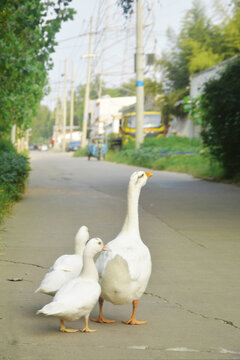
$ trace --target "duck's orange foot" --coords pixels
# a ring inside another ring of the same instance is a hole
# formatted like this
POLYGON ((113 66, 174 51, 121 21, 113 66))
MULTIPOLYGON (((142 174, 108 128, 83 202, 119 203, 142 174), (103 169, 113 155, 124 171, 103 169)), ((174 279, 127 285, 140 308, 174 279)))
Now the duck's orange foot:
POLYGON ((62 332, 71 333, 75 333, 80 331, 79 329, 75 329, 67 328, 66 327, 62 319, 60 322, 61 323, 60 330, 62 332))
POLYGON ((68 328, 62 329, 60 327, 60 331, 62 332, 71 333, 75 333, 81 331, 78 329, 72 329, 68 328))
POLYGON ((86 328, 84 328, 79 331, 86 333, 96 332, 96 330, 91 329, 84 327, 86 328))
POLYGON ((92 318, 91 321, 101 323, 114 323, 115 321, 116 320, 111 320, 107 319, 102 316, 98 315, 100 316, 97 318, 92 318))
POLYGON ((133 318, 129 319, 131 320, 125 321, 126 320, 122 321, 122 323, 130 325, 140 325, 145 324, 148 322, 146 321, 137 321, 135 318, 131 319, 133 318))

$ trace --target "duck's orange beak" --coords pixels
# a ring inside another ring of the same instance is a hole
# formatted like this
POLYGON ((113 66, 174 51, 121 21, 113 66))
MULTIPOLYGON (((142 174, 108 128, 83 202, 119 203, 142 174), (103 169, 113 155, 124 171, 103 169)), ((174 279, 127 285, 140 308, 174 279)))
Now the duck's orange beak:
POLYGON ((149 172, 147 172, 145 171, 146 176, 149 178, 152 176, 153 176, 153 174, 149 172))
POLYGON ((111 251, 111 249, 105 246, 103 246, 102 251, 111 251))

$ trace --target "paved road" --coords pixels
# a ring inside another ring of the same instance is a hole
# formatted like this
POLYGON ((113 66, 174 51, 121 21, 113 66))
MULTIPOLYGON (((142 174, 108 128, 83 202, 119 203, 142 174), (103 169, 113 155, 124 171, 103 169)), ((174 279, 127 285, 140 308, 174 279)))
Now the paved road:
MULTIPOLYGON (((32 172, 26 193, 21 201, 14 208, 12 215, 6 222, 5 226, 7 231, 1 234, 0 279, 0 360, 107 359, 240 359, 240 314, 239 297, 240 220, 240 189, 235 186, 201 181, 186 175, 155 171, 153 176, 142 190, 140 201, 140 226, 142 237, 152 252, 153 271, 149 285, 139 305, 137 317, 141 320, 148 320, 148 324, 141 326, 129 326, 122 324, 120 320, 129 318, 131 305, 121 306, 105 305, 105 315, 118 321, 114 324, 108 325, 92 324, 98 331, 92 334, 63 334, 58 331, 59 324, 57 319, 36 317, 35 312, 50 300, 46 295, 33 293, 47 269, 59 255, 73 252, 73 237, 81 224, 88 225, 91 236, 100 236, 106 243, 120 231, 126 209, 126 191, 129 177, 136 167, 73 158, 68 154, 34 152, 32 156, 32 172), (8 281, 15 278, 22 278, 22 281, 8 281)), ((83 323, 74 323, 78 329, 83 323)), ((97 315, 97 307, 92 314, 97 315)))

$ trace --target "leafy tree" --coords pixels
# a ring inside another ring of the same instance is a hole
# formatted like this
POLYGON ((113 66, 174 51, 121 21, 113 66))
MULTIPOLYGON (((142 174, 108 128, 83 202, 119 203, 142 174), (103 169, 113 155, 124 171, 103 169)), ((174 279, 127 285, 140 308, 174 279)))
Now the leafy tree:
POLYGON ((45 142, 45 141, 49 142, 51 137, 53 133, 53 127, 55 119, 54 119, 53 115, 48 107, 43 105, 40 105, 38 109, 37 114, 33 119, 31 129, 31 138, 30 138, 32 143, 39 142, 45 142))
POLYGON ((192 8, 186 14, 183 20, 180 33, 176 36, 169 28, 168 35, 169 41, 172 45, 170 51, 164 52, 159 62, 160 68, 163 74, 163 86, 166 93, 164 111, 174 114, 179 109, 174 109, 173 102, 174 100, 178 105, 182 95, 187 95, 189 87, 189 81, 190 75, 203 70, 239 53, 240 47, 239 37, 240 37, 240 0, 232 0, 233 8, 231 12, 226 12, 226 9, 216 8, 218 14, 224 14, 219 23, 214 23, 206 16, 205 9, 198 0, 194 0, 192 8))
POLYGON ((13 123, 23 130, 28 128, 39 104, 46 91, 44 88, 47 83, 47 72, 52 66, 51 55, 54 51, 56 33, 60 30, 61 23, 73 18, 74 10, 67 8, 71 0, 18 0, 14 1, 8 0, 0 2, 0 31, 1 35, 0 44, 1 53, 0 58, 0 136, 8 134, 13 123))
POLYGON ((189 76, 194 73, 202 70, 215 64, 223 59, 220 55, 215 53, 213 47, 213 40, 215 36, 214 32, 214 28, 210 21, 206 16, 204 8, 199 1, 195 0, 193 3, 193 7, 187 12, 184 18, 180 35, 173 37, 170 31, 168 33, 169 40, 172 41, 172 51, 163 53, 163 54, 160 60, 160 65, 164 73, 163 81, 166 91, 169 92, 185 88, 189 85, 189 76))
POLYGON ((205 144, 209 147, 211 154, 221 162, 226 172, 226 176, 230 178, 236 176, 240 176, 240 104, 239 100, 240 96, 239 78, 240 74, 240 56, 234 62, 230 63, 224 71, 219 79, 210 80, 205 86, 204 91, 202 96, 201 107, 204 113, 203 122, 203 139, 205 144))
POLYGON ((134 0, 118 0, 119 7, 120 6, 121 6, 125 15, 127 16, 132 14, 133 12, 133 6, 134 0))

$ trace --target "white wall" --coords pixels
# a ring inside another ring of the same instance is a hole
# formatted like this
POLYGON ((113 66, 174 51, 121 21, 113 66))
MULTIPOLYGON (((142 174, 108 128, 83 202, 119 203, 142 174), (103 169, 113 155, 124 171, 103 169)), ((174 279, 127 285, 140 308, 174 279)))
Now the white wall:
POLYGON ((214 66, 197 73, 190 77, 190 96, 195 97, 201 94, 203 90, 204 86, 204 84, 210 80, 211 78, 215 78, 220 77, 221 72, 224 70, 227 64, 237 57, 233 57, 231 58, 226 60, 214 66))

